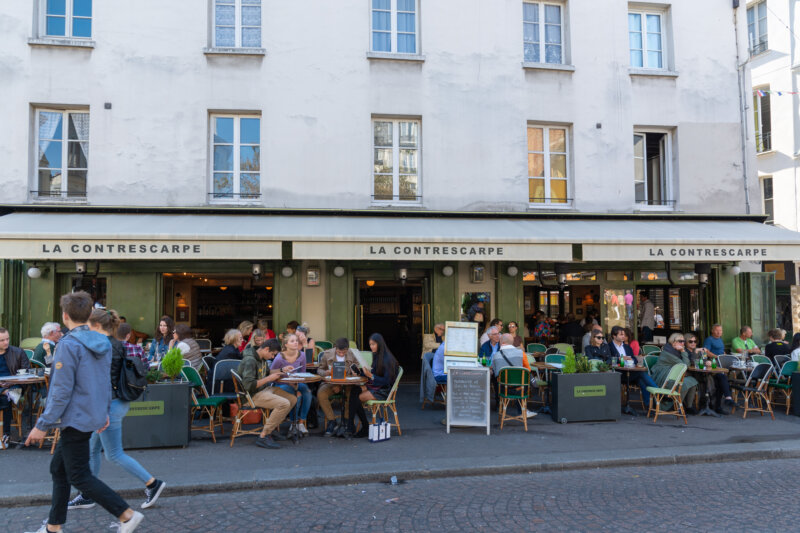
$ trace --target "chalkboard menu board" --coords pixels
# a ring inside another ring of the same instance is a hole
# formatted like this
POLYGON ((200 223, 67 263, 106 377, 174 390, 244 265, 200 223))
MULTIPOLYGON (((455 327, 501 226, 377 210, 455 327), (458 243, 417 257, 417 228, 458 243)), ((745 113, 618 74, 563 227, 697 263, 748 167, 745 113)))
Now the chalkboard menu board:
POLYGON ((461 367, 453 365, 449 369, 447 383, 447 430, 449 434, 451 425, 460 426, 486 426, 487 436, 490 432, 490 369, 485 367, 461 367))

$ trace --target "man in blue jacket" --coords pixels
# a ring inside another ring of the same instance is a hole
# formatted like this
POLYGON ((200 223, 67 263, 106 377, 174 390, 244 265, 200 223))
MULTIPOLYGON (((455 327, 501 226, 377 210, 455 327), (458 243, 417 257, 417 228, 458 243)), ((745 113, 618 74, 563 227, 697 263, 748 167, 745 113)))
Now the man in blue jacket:
POLYGON ((481 345, 478 356, 480 358, 487 358, 491 364, 493 355, 497 352, 500 346, 500 332, 498 328, 494 326, 487 329, 489 339, 481 345))
POLYGON ((109 424, 108 414, 112 397, 110 381, 111 345, 106 336, 90 330, 86 324, 93 308, 93 299, 85 292, 81 291, 61 296, 62 320, 71 331, 57 344, 52 366, 50 386, 45 410, 28 436, 25 445, 41 442, 49 429, 61 428, 61 435, 50 465, 53 488, 51 507, 48 519, 36 533, 57 532, 66 521, 71 485, 96 502, 120 520, 119 533, 128 533, 134 531, 143 518, 142 514, 132 510, 121 497, 101 481, 92 475, 89 464, 89 442, 93 431, 103 431, 109 424))

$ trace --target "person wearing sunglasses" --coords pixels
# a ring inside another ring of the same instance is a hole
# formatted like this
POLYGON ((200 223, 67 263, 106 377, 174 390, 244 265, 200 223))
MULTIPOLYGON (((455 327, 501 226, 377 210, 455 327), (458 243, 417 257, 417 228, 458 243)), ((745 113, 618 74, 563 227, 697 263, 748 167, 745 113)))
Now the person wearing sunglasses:
POLYGON ((592 329, 589 340, 589 344, 584 347, 583 352, 588 359, 596 359, 601 360, 609 364, 611 363, 611 352, 608 345, 605 341, 604 335, 600 329, 592 329))
MULTIPOLYGON (((686 364, 688 368, 691 364, 691 360, 685 346, 685 338, 683 333, 673 333, 668 340, 668 344, 663 347, 660 353, 658 360, 651 370, 655 382, 663 386, 672 367, 677 364, 686 364)), ((685 376, 681 390, 681 397, 686 413, 693 415, 697 414, 697 410, 693 407, 698 383, 696 379, 690 376, 685 376)))
MULTIPOLYGON (((631 347, 627 342, 627 335, 624 327, 618 326, 614 326, 611 330, 612 341, 609 346, 609 350, 613 357, 619 357, 621 361, 632 361, 638 366, 644 366, 644 358, 641 356, 635 356, 631 347)), ((656 387, 656 384, 647 372, 639 372, 630 378, 636 380, 636 384, 640 389, 643 401, 645 405, 649 405, 650 395, 646 387, 656 387)))

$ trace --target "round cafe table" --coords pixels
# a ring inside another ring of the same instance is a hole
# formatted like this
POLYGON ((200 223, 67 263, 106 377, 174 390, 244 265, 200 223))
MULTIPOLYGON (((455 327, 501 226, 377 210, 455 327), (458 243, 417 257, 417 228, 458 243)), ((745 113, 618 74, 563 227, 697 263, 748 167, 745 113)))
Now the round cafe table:
POLYGON ((706 400, 705 406, 699 411, 698 415, 712 416, 718 418, 722 416, 710 408, 710 398, 709 389, 707 381, 712 378, 714 374, 727 373, 729 370, 721 367, 715 368, 706 367, 702 368, 698 368, 695 366, 691 366, 686 370, 695 375, 702 390, 701 396, 705 396, 706 400))
POLYGON ((45 376, 39 376, 35 374, 18 374, 13 376, 6 376, 0 377, 0 387, 9 387, 7 388, 18 386, 25 388, 25 392, 29 407, 29 415, 28 419, 30 427, 33 427, 33 406, 32 385, 43 384, 47 381, 45 376))
MULTIPOLYGON (((348 376, 343 380, 332 380, 330 376, 324 376, 324 382, 328 384, 337 385, 343 388, 342 392, 343 396, 347 394, 345 387, 361 386, 366 384, 370 380, 364 376, 348 376)), ((341 404, 340 420, 337 425, 336 434, 338 436, 344 436, 344 419, 345 401, 343 397, 341 404)))
POLYGON ((636 412, 629 404, 629 400, 631 381, 631 374, 635 372, 647 372, 647 368, 644 366, 634 366, 632 367, 618 366, 613 368, 613 370, 623 372, 625 373, 626 399, 625 405, 623 407, 622 412, 633 416, 637 416, 636 412))
MULTIPOLYGON (((300 375, 290 374, 278 380, 278 383, 293 385, 304 383, 308 384, 322 381, 322 377, 316 374, 304 373, 298 373, 306 375, 300 375)), ((287 437, 291 438, 294 443, 298 442, 300 435, 297 426, 299 402, 295 404, 294 420, 291 423, 287 433, 287 437)))

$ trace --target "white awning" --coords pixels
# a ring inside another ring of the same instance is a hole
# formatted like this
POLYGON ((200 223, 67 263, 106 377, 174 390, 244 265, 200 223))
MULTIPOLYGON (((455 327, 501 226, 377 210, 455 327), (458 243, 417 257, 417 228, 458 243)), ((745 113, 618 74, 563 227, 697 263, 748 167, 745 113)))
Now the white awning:
POLYGON ((395 260, 435 260, 572 261, 574 244, 582 245, 582 261, 651 261, 719 262, 749 260, 800 260, 800 233, 749 221, 715 220, 579 219, 459 218, 425 217, 266 215, 43 213, 23 212, 0 217, 0 254, 3 258, 37 260, 80 259, 225 259, 238 260, 281 259, 281 241, 293 242, 293 259, 346 260, 378 259, 395 260))

